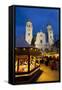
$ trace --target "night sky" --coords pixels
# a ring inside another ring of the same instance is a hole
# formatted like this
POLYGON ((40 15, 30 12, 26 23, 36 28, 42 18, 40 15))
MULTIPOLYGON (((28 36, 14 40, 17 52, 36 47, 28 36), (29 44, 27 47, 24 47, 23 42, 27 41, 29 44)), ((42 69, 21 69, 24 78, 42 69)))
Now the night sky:
POLYGON ((46 27, 49 22, 51 24, 53 29, 55 41, 56 40, 60 39, 59 38, 59 9, 50 9, 40 8, 36 8, 22 7, 16 7, 16 38, 17 38, 24 35, 25 31, 26 22, 28 19, 31 20, 31 21, 33 25, 33 34, 34 36, 37 32, 41 31, 46 30, 46 27))

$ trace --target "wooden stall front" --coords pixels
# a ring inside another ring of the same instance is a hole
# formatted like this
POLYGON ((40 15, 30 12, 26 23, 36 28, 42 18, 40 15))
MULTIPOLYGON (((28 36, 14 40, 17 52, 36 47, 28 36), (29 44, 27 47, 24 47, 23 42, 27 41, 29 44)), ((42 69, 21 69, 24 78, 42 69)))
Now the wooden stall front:
POLYGON ((40 68, 40 62, 39 57, 41 54, 40 50, 36 48, 28 47, 24 47, 22 48, 15 48, 15 53, 16 51, 15 56, 15 73, 16 83, 20 83, 18 82, 22 83, 26 83, 24 82, 29 83, 35 81, 40 74, 41 73, 40 68))

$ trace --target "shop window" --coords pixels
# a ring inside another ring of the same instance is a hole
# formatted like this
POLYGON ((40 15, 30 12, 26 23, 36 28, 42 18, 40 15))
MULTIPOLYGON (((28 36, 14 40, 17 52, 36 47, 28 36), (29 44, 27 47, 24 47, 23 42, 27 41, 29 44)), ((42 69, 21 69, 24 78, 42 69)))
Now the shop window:
POLYGON ((30 56, 30 71, 34 69, 40 65, 40 64, 39 61, 40 63, 40 58, 35 56, 30 56))
POLYGON ((28 72, 28 56, 27 55, 24 55, 20 56, 18 58, 16 57, 15 67, 15 71, 18 72, 22 73, 23 72, 28 72))
POLYGON ((39 65, 39 60, 36 60, 36 67, 40 66, 39 65))
POLYGON ((37 56, 36 61, 36 66, 37 68, 40 64, 41 57, 37 56))
POLYGON ((36 57, 34 56, 30 56, 30 71, 33 70, 36 66, 35 67, 36 63, 36 57))

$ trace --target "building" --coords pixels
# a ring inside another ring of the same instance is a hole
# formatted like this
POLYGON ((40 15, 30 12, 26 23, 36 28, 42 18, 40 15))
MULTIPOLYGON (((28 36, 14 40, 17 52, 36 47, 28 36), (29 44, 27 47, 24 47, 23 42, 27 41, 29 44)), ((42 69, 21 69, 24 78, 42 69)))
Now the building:
POLYGON ((41 32, 38 32, 36 37, 35 46, 37 48, 44 50, 45 48, 46 40, 45 33, 41 32))
POLYGON ((52 27, 53 26, 49 25, 47 27, 48 38, 48 42, 51 47, 54 43, 54 39, 52 27))
MULTIPOLYGON (((48 24, 46 27, 46 33, 44 32, 38 32, 36 35, 36 39, 34 43, 35 47, 44 51, 45 49, 49 49, 49 51, 51 47, 54 43, 54 37, 53 32, 52 25, 48 24)), ((27 43, 31 45, 32 40, 34 36, 33 35, 33 26, 31 21, 29 19, 26 23, 26 28, 25 39, 27 43)))
POLYGON ((26 28, 25 39, 30 45, 33 37, 32 31, 33 33, 33 26, 31 21, 29 19, 26 23, 26 28))
POLYGON ((29 83, 34 81, 35 79, 36 81, 36 77, 37 79, 40 74, 41 74, 40 65, 40 61, 41 53, 39 49, 31 46, 31 45, 26 42, 24 36, 22 38, 21 36, 17 38, 16 41, 15 55, 15 76, 16 78, 15 79, 16 83, 24 83, 24 82, 28 83, 29 81, 29 83))

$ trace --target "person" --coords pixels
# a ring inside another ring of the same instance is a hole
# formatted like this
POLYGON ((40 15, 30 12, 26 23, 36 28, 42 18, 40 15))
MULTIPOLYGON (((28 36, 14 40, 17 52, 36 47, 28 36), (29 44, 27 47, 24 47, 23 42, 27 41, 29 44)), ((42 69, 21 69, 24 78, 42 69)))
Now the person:
POLYGON ((45 65, 48 66, 49 60, 48 55, 46 58, 45 65))
POLYGON ((55 60, 54 59, 51 65, 51 69, 53 70, 56 70, 57 69, 55 60))

